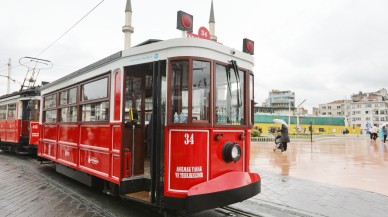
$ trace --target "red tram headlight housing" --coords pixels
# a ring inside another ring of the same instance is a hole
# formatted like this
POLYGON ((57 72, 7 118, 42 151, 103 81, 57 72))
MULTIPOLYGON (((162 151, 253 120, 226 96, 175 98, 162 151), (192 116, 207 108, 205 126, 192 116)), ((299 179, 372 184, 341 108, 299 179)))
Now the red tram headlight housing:
POLYGON ((239 144, 230 142, 228 142, 224 144, 222 152, 223 160, 227 163, 228 163, 232 161, 237 162, 241 157, 241 148, 239 144))

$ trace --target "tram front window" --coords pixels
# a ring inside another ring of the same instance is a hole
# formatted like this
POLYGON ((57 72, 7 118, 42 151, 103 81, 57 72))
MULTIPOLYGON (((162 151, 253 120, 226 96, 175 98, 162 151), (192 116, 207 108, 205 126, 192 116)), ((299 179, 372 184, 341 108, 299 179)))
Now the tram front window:
POLYGON ((176 61, 172 62, 172 79, 171 83, 172 99, 172 113, 171 118, 172 118, 171 122, 176 123, 187 123, 188 117, 188 94, 189 90, 188 81, 189 61, 184 60, 182 61, 176 61))
POLYGON ((235 72, 234 68, 224 65, 217 64, 216 67, 216 123, 223 125, 245 125, 244 112, 244 74, 246 74, 242 71, 235 72))
POLYGON ((210 111, 209 107, 210 95, 210 62, 198 61, 193 61, 192 88, 193 89, 192 94, 192 118, 193 122, 204 122, 208 123, 210 119, 210 111))

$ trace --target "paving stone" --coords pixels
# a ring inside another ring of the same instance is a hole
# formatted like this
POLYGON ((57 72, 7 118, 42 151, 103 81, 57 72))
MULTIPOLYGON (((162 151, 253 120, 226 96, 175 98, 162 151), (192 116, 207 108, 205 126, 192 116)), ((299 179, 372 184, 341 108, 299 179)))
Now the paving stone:
POLYGON ((14 163, 10 157, 3 153, 0 153, 0 217, 21 217, 25 216, 32 217, 43 217, 64 216, 68 217, 79 216, 103 216, 95 210, 84 205, 80 201, 54 186, 49 183, 43 178, 36 174, 29 171, 21 165, 14 163))

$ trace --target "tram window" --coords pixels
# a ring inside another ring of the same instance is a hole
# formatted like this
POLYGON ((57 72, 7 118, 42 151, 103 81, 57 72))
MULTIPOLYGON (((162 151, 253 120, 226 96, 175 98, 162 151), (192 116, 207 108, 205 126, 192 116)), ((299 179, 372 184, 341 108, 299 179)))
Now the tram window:
POLYGON ((187 123, 188 111, 188 80, 189 60, 183 60, 181 61, 174 61, 171 63, 172 69, 172 74, 171 89, 172 93, 171 100, 172 98, 171 122, 176 123, 187 123))
POLYGON ((11 120, 17 118, 15 117, 16 115, 16 104, 9 104, 8 106, 8 110, 7 115, 8 113, 7 118, 9 120, 11 120))
POLYGON ((128 75, 126 78, 125 102, 125 119, 126 121, 130 121, 141 122, 141 117, 142 116, 137 113, 141 110, 142 102, 142 97, 143 87, 142 83, 143 79, 143 76, 132 76, 128 75))
POLYGON ((226 125, 245 125, 244 114, 244 76, 244 72, 239 70, 236 74, 233 68, 218 64, 216 66, 216 123, 226 125))
POLYGON ((77 89, 78 88, 73 88, 71 89, 70 89, 60 92, 60 105, 63 105, 72 104, 76 103, 77 89))
POLYGON ((199 122, 205 120, 210 121, 210 112, 209 106, 210 96, 210 63, 202 61, 193 61, 192 84, 192 118, 193 122, 199 122))
POLYGON ((0 106, 0 120, 6 120, 7 114, 7 105, 4 105, 0 106))
POLYGON ((30 100, 28 103, 28 107, 30 115, 29 116, 29 120, 32 121, 38 121, 39 119, 39 100, 30 100))
POLYGON ((82 85, 82 101, 99 99, 108 97, 108 78, 104 78, 99 80, 98 80, 82 85))
POLYGON ((77 106, 71 106, 73 107, 69 107, 60 109, 60 121, 63 122, 77 122, 77 116, 78 118, 77 111, 77 106))
POLYGON ((86 104, 82 105, 82 121, 109 121, 109 103, 107 102, 97 102, 99 103, 94 103, 86 104))
POLYGON ((44 115, 45 119, 44 122, 47 123, 55 123, 57 119, 57 110, 46 110, 48 111, 44 111, 44 115))
POLYGON ((44 97, 44 108, 55 108, 56 106, 56 94, 52 94, 52 95, 44 97))

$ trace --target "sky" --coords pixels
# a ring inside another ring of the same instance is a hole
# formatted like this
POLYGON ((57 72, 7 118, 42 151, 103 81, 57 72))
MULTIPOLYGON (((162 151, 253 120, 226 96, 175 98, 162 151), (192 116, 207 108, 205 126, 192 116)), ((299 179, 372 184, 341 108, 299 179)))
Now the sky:
MULTIPOLYGON (((249 38, 255 42, 254 66, 255 82, 255 101, 260 104, 265 100, 272 89, 281 90, 289 90, 296 93, 296 106, 305 99, 303 106, 309 110, 321 104, 341 99, 349 99, 351 94, 360 92, 371 92, 388 87, 388 1, 384 0, 236 0, 214 0, 214 7, 217 37, 219 42, 229 47, 242 50, 242 38, 249 38)), ((20 59, 26 56, 50 60, 53 64, 53 68, 40 70, 37 83, 55 80, 114 53, 124 49, 124 35, 121 31, 125 21, 125 0, 1 0, 0 9, 0 75, 7 76, 8 71, 7 60, 11 58, 12 63, 11 77, 17 81, 11 83, 11 91, 18 91, 28 69, 18 63, 20 59), (50 47, 48 47, 101 1, 101 4, 59 40, 50 47)), ((194 33, 201 25, 208 28, 211 0, 132 0, 132 24, 134 31, 132 38, 132 46, 150 39, 160 39, 164 40, 181 37, 181 32, 176 29, 176 11, 181 10, 194 15, 194 33)), ((7 79, 0 76, 0 95, 6 94, 7 86, 7 79)))

